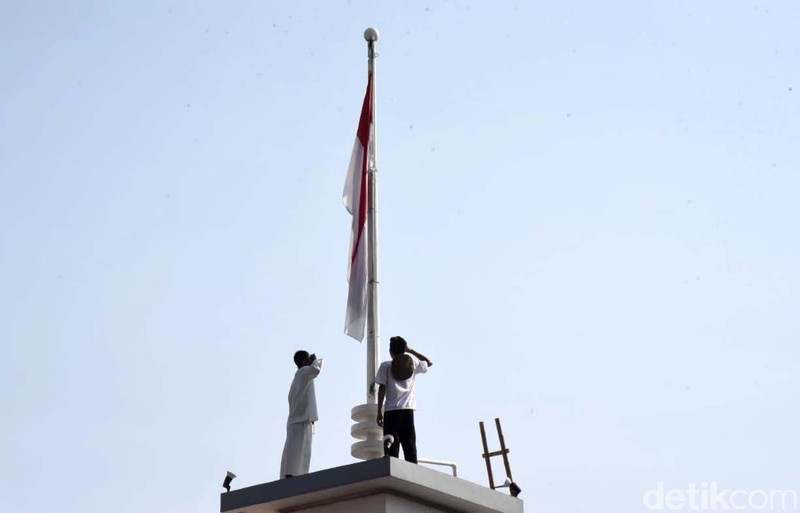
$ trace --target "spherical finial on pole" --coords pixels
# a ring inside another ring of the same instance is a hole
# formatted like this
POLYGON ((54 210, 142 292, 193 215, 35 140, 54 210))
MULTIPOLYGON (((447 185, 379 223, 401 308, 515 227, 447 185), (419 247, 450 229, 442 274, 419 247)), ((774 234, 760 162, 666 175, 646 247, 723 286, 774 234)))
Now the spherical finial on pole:
POLYGON ((364 31, 364 39, 368 42, 375 42, 379 39, 379 35, 380 35, 378 30, 372 27, 368 28, 364 31))

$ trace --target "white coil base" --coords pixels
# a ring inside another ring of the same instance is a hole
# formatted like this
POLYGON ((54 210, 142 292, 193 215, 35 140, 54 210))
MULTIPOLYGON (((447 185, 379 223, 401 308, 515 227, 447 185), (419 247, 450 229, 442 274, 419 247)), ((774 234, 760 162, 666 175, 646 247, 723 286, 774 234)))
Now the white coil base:
POLYGON ((357 459, 366 460, 379 458, 384 456, 383 441, 383 428, 377 425, 376 421, 377 411, 377 404, 362 404, 355 407, 351 410, 351 419, 356 422, 351 428, 351 435, 360 441, 352 444, 351 449, 351 455, 357 459))

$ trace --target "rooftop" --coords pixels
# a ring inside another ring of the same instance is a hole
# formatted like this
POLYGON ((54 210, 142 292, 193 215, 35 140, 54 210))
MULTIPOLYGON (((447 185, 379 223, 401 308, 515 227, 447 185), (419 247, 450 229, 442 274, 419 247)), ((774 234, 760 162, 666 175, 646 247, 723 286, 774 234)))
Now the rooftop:
MULTIPOLYGON (((369 499, 374 502, 390 500, 414 503, 414 511, 440 511, 480 513, 523 513, 523 502, 504 493, 419 465, 395 458, 384 457, 311 473, 291 478, 262 484, 221 494, 221 512, 250 513, 271 513, 301 511, 338 511, 347 503, 369 499)), ((403 511, 386 507, 385 511, 403 511)), ((369 511, 377 511, 372 504, 369 511)), ((354 511, 358 508, 351 508, 343 511, 354 511)))

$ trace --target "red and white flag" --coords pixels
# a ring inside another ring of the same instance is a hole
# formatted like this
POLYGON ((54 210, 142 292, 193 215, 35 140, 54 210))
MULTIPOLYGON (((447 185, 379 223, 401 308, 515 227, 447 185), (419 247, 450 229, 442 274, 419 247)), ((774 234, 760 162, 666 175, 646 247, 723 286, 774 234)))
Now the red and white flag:
POLYGON ((370 73, 368 83, 343 193, 343 201, 346 208, 352 216, 352 226, 350 244, 348 275, 349 288, 344 333, 360 341, 363 340, 367 313, 367 236, 368 184, 368 172, 372 118, 372 76, 370 73))

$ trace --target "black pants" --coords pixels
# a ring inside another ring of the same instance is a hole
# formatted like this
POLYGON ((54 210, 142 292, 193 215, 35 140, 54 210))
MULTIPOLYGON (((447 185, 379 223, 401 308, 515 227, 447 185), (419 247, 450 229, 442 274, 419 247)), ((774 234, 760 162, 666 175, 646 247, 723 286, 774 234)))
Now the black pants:
POLYGON ((393 410, 384 412, 384 436, 390 434, 394 436, 394 442, 386 452, 387 456, 399 457, 400 444, 402 446, 405 460, 413 463, 417 463, 417 459, 416 438, 414 420, 414 410, 406 409, 401 410, 393 410))

